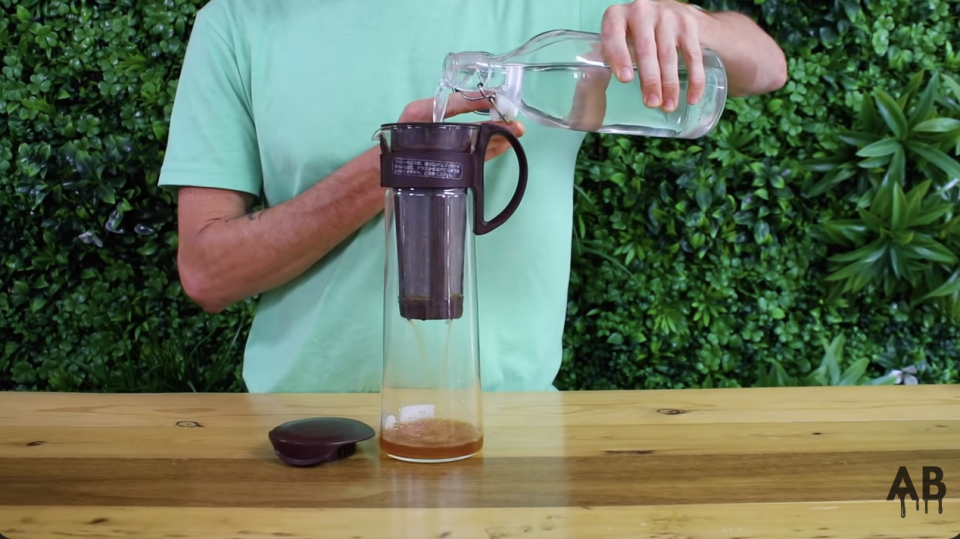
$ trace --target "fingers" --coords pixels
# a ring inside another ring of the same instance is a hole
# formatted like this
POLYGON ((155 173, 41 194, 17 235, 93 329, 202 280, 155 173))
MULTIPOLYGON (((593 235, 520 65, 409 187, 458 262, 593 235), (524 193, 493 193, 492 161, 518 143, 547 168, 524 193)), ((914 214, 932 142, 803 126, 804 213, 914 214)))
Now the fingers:
POLYGON ((660 70, 660 80, 662 95, 662 109, 667 112, 675 110, 679 102, 680 88, 678 69, 678 54, 677 49, 678 31, 673 14, 664 13, 656 32, 657 54, 660 70))
POLYGON ((601 34, 602 45, 604 56, 618 80, 625 83, 633 80, 633 63, 626 39, 627 29, 627 19, 625 15, 625 8, 621 5, 616 5, 608 9, 602 23, 601 34))
POLYGON ((447 106, 445 118, 467 113, 491 108, 493 105, 489 100, 484 98, 478 93, 469 93, 470 99, 467 99, 465 94, 458 92, 450 95, 447 106))
POLYGON ((705 86, 705 72, 703 64, 702 53, 696 25, 689 25, 692 26, 680 34, 680 46, 683 52, 687 69, 688 84, 687 93, 687 100, 690 105, 695 105, 701 99, 705 86))
MULTIPOLYGON (((644 102, 648 107, 655 108, 660 106, 662 102, 661 69, 658 56, 658 47, 656 37, 657 30, 656 26, 657 20, 649 13, 649 9, 638 7, 632 11, 629 21, 629 27, 633 45, 636 52, 637 62, 644 102)), ((636 6, 645 6, 645 3, 640 3, 636 6)))
POLYGON ((514 148, 509 143, 502 139, 498 139, 496 140, 491 140, 487 148, 484 160, 489 161, 501 156, 514 148))
MULTIPOLYGON (((444 119, 470 112, 473 112, 490 108, 492 105, 487 99, 466 99, 462 93, 452 93, 448 99, 444 119)), ((400 122, 432 122, 434 109, 434 97, 417 100, 407 105, 400 117, 400 122)))
POLYGON ((686 98, 689 104, 696 104, 702 96, 705 84, 705 78, 699 39, 698 22, 691 8, 683 3, 649 0, 636 0, 630 3, 611 6, 605 13, 602 26, 602 40, 605 58, 621 82, 629 82, 633 77, 631 55, 631 48, 639 72, 644 102, 648 107, 655 108, 659 107, 668 112, 675 111, 681 100, 681 83, 679 75, 679 55, 681 50, 687 68, 688 86, 686 98), (628 72, 621 73, 626 68, 628 72))
MULTIPOLYGON (((508 140, 501 136, 494 136, 490 138, 485 156, 485 160, 491 160, 511 150, 512 146, 508 140)), ((518 138, 522 137, 525 131, 524 127, 520 122, 516 121, 506 124, 500 121, 484 122, 485 123, 493 123, 507 129, 518 138)))

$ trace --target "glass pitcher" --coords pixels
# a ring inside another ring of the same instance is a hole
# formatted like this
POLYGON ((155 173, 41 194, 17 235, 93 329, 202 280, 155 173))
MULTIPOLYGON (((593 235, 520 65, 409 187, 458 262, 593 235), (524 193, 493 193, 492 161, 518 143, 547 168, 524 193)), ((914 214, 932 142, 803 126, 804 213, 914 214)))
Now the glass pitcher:
POLYGON ((683 55, 678 57, 678 73, 680 81, 680 98, 675 109, 669 112, 643 104, 639 73, 634 64, 634 79, 624 84, 613 77, 610 65, 603 59, 601 34, 570 30, 552 30, 535 36, 514 50, 498 55, 480 51, 466 51, 447 54, 444 62, 437 96, 446 101, 450 91, 457 91, 492 100, 492 119, 514 120, 521 113, 530 120, 548 127, 598 133, 690 139, 702 137, 714 129, 725 109, 728 82, 724 64, 714 50, 701 50, 705 81, 702 98, 692 106, 687 100, 688 74, 683 55))
POLYGON ((385 204, 386 260, 384 299, 384 358, 381 394, 380 449, 395 459, 417 462, 449 462, 474 456, 483 446, 482 403, 474 235, 491 233, 514 214, 526 190, 527 162, 522 146, 512 132, 494 124, 424 123, 384 124, 375 135, 381 146, 381 184, 386 187, 385 204), (518 185, 510 202, 492 221, 484 220, 483 176, 486 150, 490 139, 498 135, 509 140, 520 163, 518 185))

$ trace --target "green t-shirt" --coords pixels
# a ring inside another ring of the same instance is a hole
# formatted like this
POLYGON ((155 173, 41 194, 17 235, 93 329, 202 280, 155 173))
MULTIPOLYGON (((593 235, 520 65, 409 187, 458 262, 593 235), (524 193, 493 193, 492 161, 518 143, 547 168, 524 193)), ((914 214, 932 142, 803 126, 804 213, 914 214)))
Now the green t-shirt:
MULTIPOLYGON (((199 12, 187 50, 172 115, 160 185, 210 187, 262 194, 271 207, 293 198, 372 146, 371 136, 381 124, 395 122, 408 102, 433 96, 444 57, 449 51, 482 50, 497 54, 514 49, 538 33, 555 29, 578 29, 599 32, 603 11, 617 0, 213 0, 199 12)), ((516 214, 495 232, 476 237, 479 337, 483 386, 486 391, 549 391, 560 366, 570 264, 574 166, 584 134, 524 122, 527 131, 521 140, 529 162, 528 188, 516 214)), ((243 375, 250 392, 379 392, 383 357, 384 226, 382 213, 295 281, 262 294, 246 347, 243 375)), ((512 151, 485 166, 485 214, 490 218, 506 206, 516 186, 517 160, 512 151)), ((449 121, 481 122, 484 117, 468 114, 449 121)))

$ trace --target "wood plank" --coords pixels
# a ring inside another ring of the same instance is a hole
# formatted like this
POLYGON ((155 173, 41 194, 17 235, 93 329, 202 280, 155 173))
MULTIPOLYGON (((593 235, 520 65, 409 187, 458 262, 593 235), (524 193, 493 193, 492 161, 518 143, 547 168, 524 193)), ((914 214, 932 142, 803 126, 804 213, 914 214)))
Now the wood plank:
MULTIPOLYGON (((785 388, 714 389, 582 392, 511 393, 485 393, 485 419, 490 425, 506 427, 543 426, 682 424, 887 421, 908 420, 960 420, 960 385, 926 385, 922 386, 878 386, 785 388)), ((63 426, 85 427, 136 426, 169 426, 181 421, 195 421, 205 426, 270 428, 285 421, 321 415, 344 416, 375 424, 379 413, 379 397, 375 394, 166 394, 162 395, 41 393, 0 393, 0 427, 63 426)))
MULTIPOLYGON (((575 457, 602 456, 609 453, 654 452, 667 455, 869 451, 878 448, 890 451, 960 449, 960 420, 874 421, 857 422, 709 424, 693 427, 689 425, 607 425, 498 427, 487 425, 485 447, 481 455, 486 458, 531 457, 575 457)), ((237 459, 269 459, 274 455, 267 438, 268 427, 178 427, 174 425, 158 427, 0 427, 0 458, 120 458, 143 459, 170 458, 237 459)), ((372 439, 357 458, 377 456, 376 443, 372 439)))
POLYGON ((960 489, 950 487, 950 478, 960 477, 960 450, 916 450, 833 453, 789 453, 741 455, 609 455, 602 457, 477 458, 444 465, 415 465, 384 458, 350 459, 315 468, 302 469, 287 467, 277 460, 175 459, 0 459, 0 505, 227 507, 292 508, 484 508, 517 506, 552 507, 730 503, 864 501, 885 500, 899 466, 907 466, 920 489, 921 466, 941 466, 949 498, 960 497, 960 489))
POLYGON ((400 509, 282 510, 238 508, 28 507, 0 507, 0 532, 12 539, 63 539, 70 536, 91 539, 279 539, 426 539, 585 539, 950 539, 960 533, 960 501, 946 498, 940 515, 933 503, 928 514, 909 507, 905 518, 900 517, 899 501, 817 503, 666 505, 582 508, 572 507, 404 510, 400 509))

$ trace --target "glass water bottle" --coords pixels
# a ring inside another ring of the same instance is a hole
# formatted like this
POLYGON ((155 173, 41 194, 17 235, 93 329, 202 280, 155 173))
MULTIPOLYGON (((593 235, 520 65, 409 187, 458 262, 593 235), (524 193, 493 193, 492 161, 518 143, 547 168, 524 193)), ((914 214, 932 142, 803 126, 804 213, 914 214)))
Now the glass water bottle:
POLYGON ((438 97, 445 100, 452 89, 474 96, 493 98, 493 114, 511 122, 519 114, 545 126, 579 131, 644 136, 690 139, 701 137, 713 129, 723 112, 727 96, 727 79, 723 63, 716 53, 708 49, 702 49, 705 84, 702 97, 694 106, 687 102, 688 77, 683 55, 678 58, 680 97, 677 107, 671 113, 644 105, 639 74, 634 64, 635 74, 631 81, 623 83, 614 77, 609 64, 602 58, 600 34, 568 30, 554 30, 536 36, 519 48, 501 55, 470 51, 449 54, 445 59, 438 97))

